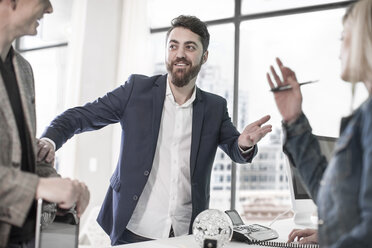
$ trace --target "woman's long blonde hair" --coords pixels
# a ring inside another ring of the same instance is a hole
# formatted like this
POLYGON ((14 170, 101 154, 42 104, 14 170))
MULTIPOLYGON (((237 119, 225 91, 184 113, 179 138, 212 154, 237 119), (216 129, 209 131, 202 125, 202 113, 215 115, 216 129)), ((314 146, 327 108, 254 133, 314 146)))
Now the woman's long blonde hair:
POLYGON ((349 58, 347 62, 347 67, 346 67, 349 77, 348 81, 354 83, 358 82, 372 79, 372 0, 360 0, 349 7, 345 14, 343 18, 343 23, 351 21, 351 41, 349 54, 349 58))

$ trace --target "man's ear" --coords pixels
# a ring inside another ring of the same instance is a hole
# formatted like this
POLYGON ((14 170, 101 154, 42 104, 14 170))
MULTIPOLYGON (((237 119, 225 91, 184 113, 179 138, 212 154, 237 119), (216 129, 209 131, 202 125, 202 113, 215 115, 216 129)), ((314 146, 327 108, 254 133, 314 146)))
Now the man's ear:
POLYGON ((205 51, 202 58, 203 64, 207 61, 208 57, 208 51, 209 50, 205 51))

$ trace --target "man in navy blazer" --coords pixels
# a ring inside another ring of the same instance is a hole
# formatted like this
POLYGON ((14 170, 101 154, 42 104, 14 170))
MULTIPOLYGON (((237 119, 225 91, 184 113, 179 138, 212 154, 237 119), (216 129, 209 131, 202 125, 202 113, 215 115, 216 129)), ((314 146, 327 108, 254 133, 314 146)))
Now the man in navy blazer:
POLYGON ((141 75, 131 75, 125 84, 93 102, 66 111, 54 119, 42 136, 54 141, 57 150, 75 134, 98 129, 110 124, 120 122, 122 130, 120 158, 117 167, 110 180, 110 185, 97 220, 111 239, 113 245, 122 244, 181 235, 190 234, 193 221, 198 214, 208 208, 210 195, 210 176, 217 147, 221 148, 236 163, 249 163, 257 152, 256 143, 271 130, 271 125, 261 126, 271 118, 266 116, 247 126, 240 135, 232 123, 228 113, 226 99, 204 91, 195 86, 196 79, 202 65, 207 61, 208 55, 209 34, 206 25, 197 18, 190 16, 179 16, 172 21, 172 26, 167 34, 166 62, 168 74, 149 77, 141 75))

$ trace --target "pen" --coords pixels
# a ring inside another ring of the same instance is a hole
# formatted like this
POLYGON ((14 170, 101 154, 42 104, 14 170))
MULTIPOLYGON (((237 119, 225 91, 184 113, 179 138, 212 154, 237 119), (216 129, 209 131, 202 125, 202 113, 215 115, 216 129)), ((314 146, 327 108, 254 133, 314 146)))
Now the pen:
MULTIPOLYGON (((290 85, 286 85, 282 86, 279 86, 271 89, 270 91, 272 92, 276 92, 288 90, 292 89, 292 86, 290 85)), ((313 80, 315 81, 310 81, 299 83, 300 86, 313 83, 320 81, 318 80, 313 80)))

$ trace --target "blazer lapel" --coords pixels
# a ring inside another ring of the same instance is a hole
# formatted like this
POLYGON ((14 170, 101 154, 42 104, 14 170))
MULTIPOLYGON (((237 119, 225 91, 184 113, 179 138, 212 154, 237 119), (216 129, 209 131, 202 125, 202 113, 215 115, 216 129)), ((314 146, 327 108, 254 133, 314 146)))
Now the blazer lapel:
POLYGON ((192 178, 196 165, 196 160, 198 153, 201 134, 202 127, 204 118, 204 105, 200 89, 198 87, 196 90, 196 98, 193 104, 193 108, 192 129, 192 139, 191 143, 190 164, 190 170, 191 178, 192 178))
POLYGON ((33 75, 30 66, 24 61, 22 59, 18 53, 14 52, 13 63, 14 68, 17 81, 20 93, 20 98, 22 103, 22 107, 24 114, 27 129, 31 139, 32 144, 32 148, 33 154, 36 154, 36 143, 35 139, 36 131, 36 120, 34 104, 35 104, 34 94, 34 88, 33 75))
POLYGON ((14 114, 12 109, 5 85, 2 77, 0 73, 0 94, 1 110, 2 114, 0 114, 0 116, 2 116, 5 118, 1 118, 0 122, 6 122, 7 124, 7 128, 9 128, 9 132, 11 135, 12 148, 11 151, 12 156, 11 158, 13 163, 20 163, 21 159, 21 145, 20 141, 17 127, 14 114))
POLYGON ((152 127, 153 132, 152 139, 153 145, 152 147, 154 148, 153 153, 154 154, 156 149, 159 131, 160 129, 160 125, 163 108, 165 98, 166 88, 167 75, 162 75, 164 76, 159 77, 154 84, 152 97, 153 95, 153 115, 152 122, 153 120, 152 127))

